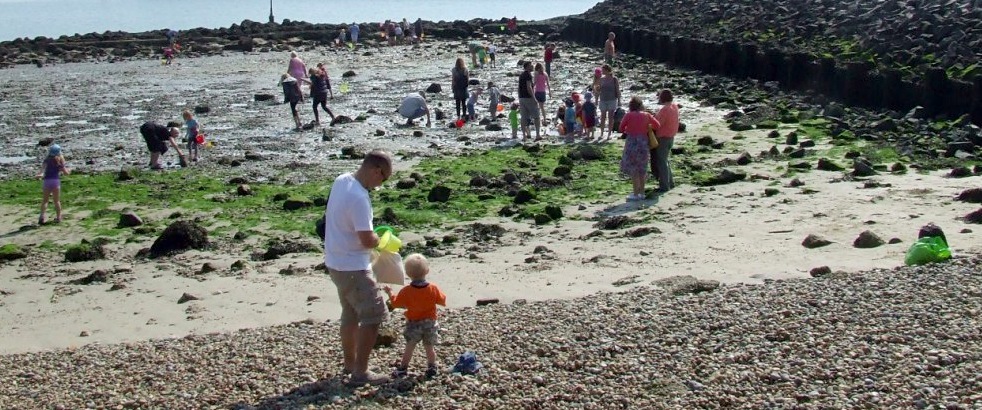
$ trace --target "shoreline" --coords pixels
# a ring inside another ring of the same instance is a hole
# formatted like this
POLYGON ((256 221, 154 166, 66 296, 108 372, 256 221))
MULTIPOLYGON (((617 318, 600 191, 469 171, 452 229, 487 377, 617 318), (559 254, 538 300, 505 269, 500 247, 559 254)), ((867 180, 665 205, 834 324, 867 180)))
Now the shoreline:
MULTIPOLYGON (((868 178, 855 178, 847 171, 789 171, 790 164, 827 158, 844 164, 848 149, 864 153, 877 147, 862 141, 845 149, 826 136, 815 135, 801 160, 782 155, 750 155, 751 164, 735 165, 742 153, 768 152, 772 146, 790 147, 783 137, 805 126, 799 123, 779 124, 776 129, 730 130, 724 111, 686 100, 682 113, 689 130, 679 136, 678 164, 693 177, 727 168, 743 173, 748 181, 718 186, 684 185, 669 195, 637 205, 624 204, 619 191, 595 200, 561 204, 565 219, 539 226, 528 219, 491 218, 484 221, 502 226, 507 234, 491 245, 472 239, 431 247, 442 256, 432 258, 434 272, 447 272, 441 283, 456 308, 472 307, 477 299, 498 298, 501 302, 586 296, 597 291, 614 291, 681 274, 730 284, 805 277, 812 268, 828 265, 831 270, 854 271, 897 266, 918 227, 932 221, 944 227, 957 254, 981 252, 968 224, 956 220, 977 207, 952 200, 971 180, 949 178, 944 171, 884 173, 868 178), (853 249, 851 242, 865 229, 902 242, 871 249, 853 249), (603 231, 593 226, 602 219, 619 215, 635 220, 636 226, 603 231), (825 236, 835 244, 809 251, 799 244, 809 233, 825 236), (720 148, 696 144, 702 137, 711 137, 720 148), (628 234, 638 227, 649 229, 637 238, 628 234), (535 297, 523 296, 536 288, 535 297)), ((52 80, 52 91, 8 111, 17 114, 4 148, 38 153, 36 133, 71 136, 63 145, 82 179, 85 169, 107 171, 146 164, 144 149, 134 130, 143 119, 174 117, 182 107, 209 106, 213 111, 198 118, 219 144, 203 162, 186 171, 224 177, 243 176, 257 184, 302 187, 304 181, 337 174, 357 164, 355 159, 337 159, 330 154, 348 148, 385 147, 408 158, 454 157, 495 148, 501 135, 475 127, 458 132, 440 125, 415 138, 392 114, 398 96, 446 79, 447 65, 465 50, 460 42, 433 42, 421 48, 369 48, 359 54, 321 48, 302 50, 308 61, 328 60, 333 77, 351 69, 352 92, 332 102, 347 116, 368 115, 365 121, 299 133, 290 132, 286 106, 252 102, 254 93, 276 93, 274 78, 285 64, 284 53, 259 53, 185 60, 170 68, 138 61, 112 64, 116 77, 103 76, 109 66, 92 62, 56 68, 74 81, 52 80), (34 123, 28 106, 59 107, 63 89, 83 78, 92 105, 77 110, 40 112, 34 123), (242 158, 247 151, 259 154, 264 159, 223 166, 223 158, 242 158), (149 86, 143 81, 148 76, 159 79, 149 86)), ((109 259, 76 263, 59 262, 60 252, 45 249, 46 240, 64 246, 95 237, 89 221, 110 220, 130 205, 118 203, 102 213, 69 211, 70 219, 60 227, 20 231, 37 218, 33 205, 0 206, 0 225, 8 241, 26 245, 37 254, 0 265, 0 289, 13 293, 0 298, 12 326, 21 326, 0 344, 15 351, 30 350, 35 340, 47 348, 190 334, 337 317, 332 285, 316 270, 321 256, 305 252, 270 261, 251 261, 250 255, 281 236, 313 243, 308 232, 266 232, 267 221, 256 226, 256 233, 242 242, 231 240, 235 231, 221 230, 229 222, 214 211, 192 211, 181 218, 201 218, 218 230, 214 240, 227 245, 214 250, 193 251, 157 261, 135 257, 181 207, 173 205, 136 209, 151 225, 151 235, 120 232, 108 247, 109 259), (92 285, 70 284, 99 270, 109 272, 109 281, 92 285), (185 291, 202 300, 177 304, 185 291), (199 274, 205 262, 219 269, 214 273, 199 274), (240 259, 250 267, 242 272, 230 269, 240 259), (121 291, 109 291, 116 282, 127 286, 121 291)), ((704 78, 631 59, 625 63, 624 88, 651 97, 662 80, 682 90, 704 89, 704 78)), ((565 58, 556 77, 557 90, 577 89, 591 70, 596 50, 563 44, 565 58)), ((510 84, 518 61, 539 53, 536 41, 522 36, 504 44, 500 69, 478 71, 481 80, 495 79, 510 84)), ((438 225, 407 234, 404 243, 428 243, 472 223, 438 225)), ((38 70, 26 68, 0 71, 0 75, 48 77, 55 68, 38 70)), ((445 93, 432 97, 446 109, 452 105, 445 93)), ((404 191, 387 187, 383 194, 400 195, 404 191)), ((9 84, 11 96, 24 90, 9 84)), ((26 162, 23 173, 36 167, 26 162)))

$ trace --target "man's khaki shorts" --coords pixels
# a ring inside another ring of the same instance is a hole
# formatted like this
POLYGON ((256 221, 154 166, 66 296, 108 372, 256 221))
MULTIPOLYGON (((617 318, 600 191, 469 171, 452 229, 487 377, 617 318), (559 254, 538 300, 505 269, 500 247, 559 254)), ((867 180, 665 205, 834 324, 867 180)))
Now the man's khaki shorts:
POLYGON ((360 325, 369 325, 380 324, 387 320, 389 314, 388 310, 370 270, 358 271, 338 271, 328 268, 329 275, 337 288, 342 309, 340 321, 341 326, 356 322, 360 325))

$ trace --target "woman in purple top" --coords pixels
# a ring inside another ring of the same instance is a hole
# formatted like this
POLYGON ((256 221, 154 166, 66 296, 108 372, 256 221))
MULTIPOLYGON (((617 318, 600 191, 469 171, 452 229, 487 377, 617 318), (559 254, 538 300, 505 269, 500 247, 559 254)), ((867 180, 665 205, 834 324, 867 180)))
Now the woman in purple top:
POLYGON ((298 92, 301 96, 301 103, 302 101, 302 92, 300 82, 307 80, 307 68, 304 62, 295 51, 290 51, 291 58, 288 67, 288 73, 292 77, 297 80, 296 86, 298 92))
POLYGON ((56 222, 62 222, 62 208, 60 200, 60 178, 61 174, 70 174, 69 170, 65 166, 65 162, 61 154, 61 150, 60 146, 56 144, 52 144, 49 148, 47 156, 43 162, 42 171, 39 175, 43 180, 43 195, 40 215, 37 223, 41 225, 45 223, 45 215, 49 199, 53 201, 56 211, 56 222))

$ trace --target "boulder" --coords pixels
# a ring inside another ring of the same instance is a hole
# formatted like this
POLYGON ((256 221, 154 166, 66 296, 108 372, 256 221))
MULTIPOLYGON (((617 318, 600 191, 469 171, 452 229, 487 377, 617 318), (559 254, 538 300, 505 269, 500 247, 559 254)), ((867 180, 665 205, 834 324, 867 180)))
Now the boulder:
POLYGON ((283 209, 287 211, 293 211, 311 207, 314 205, 312 201, 307 199, 295 198, 290 198, 285 200, 283 204, 283 209))
POLYGON ((883 245, 885 241, 872 232, 867 230, 868 231, 864 231, 854 240, 853 245, 856 248, 863 248, 861 249, 874 248, 883 245))
POLYGON ((802 242, 802 246, 808 249, 813 249, 826 246, 834 243, 818 235, 813 234, 809 234, 802 242))
POLYGON ((442 88, 441 84, 437 83, 433 82, 435 83, 431 83, 426 89, 425 92, 428 93, 438 93, 442 92, 442 88))
POLYGON ((531 192, 527 190, 523 189, 518 191, 513 200, 513 204, 519 205, 524 204, 530 202, 535 199, 535 195, 531 192))
POLYGON ((6 261, 10 261, 25 258, 27 255, 25 251, 19 246, 15 244, 7 244, 0 247, 0 262, 6 261))
POLYGON ((811 277, 820 277, 825 276, 832 273, 831 269, 827 266, 820 266, 822 267, 817 267, 810 270, 809 273, 811 277))
POLYGON ((144 223, 139 216, 132 212, 125 212, 120 215, 118 223, 118 227, 134 227, 142 225, 144 223))
POLYGON ((322 252, 321 248, 314 244, 306 241, 286 239, 277 239, 275 240, 271 240, 266 251, 260 257, 261 260, 272 260, 277 259, 284 255, 294 253, 313 253, 322 252))
POLYGON ((90 242, 84 239, 79 244, 69 247, 66 251, 64 256, 66 262, 77 262, 97 260, 105 258, 105 250, 103 246, 106 241, 98 240, 90 242))
POLYGON ((452 192, 451 188, 441 185, 437 185, 432 188, 428 194, 427 199, 430 202, 437 202, 444 203, 448 201, 452 192))
POLYGON ((189 249, 205 249, 209 244, 206 230, 202 227, 191 221, 180 220, 170 224, 154 242, 150 248, 149 257, 154 258, 173 253, 182 252, 189 249))
POLYGON ((844 170, 844 168, 826 158, 820 158, 816 166, 816 169, 826 171, 838 172, 844 170))
POLYGON ((982 203, 982 188, 972 188, 962 191, 956 198, 957 202, 958 201, 970 203, 982 203))
POLYGON ((713 176, 706 180, 699 183, 699 185, 706 186, 722 185, 744 180, 746 179, 747 175, 745 172, 739 171, 732 171, 728 169, 723 169, 713 176))
POLYGON ((853 164, 854 169, 851 175, 858 177, 864 177, 876 175, 877 173, 870 162, 865 160, 861 158, 855 158, 853 164))

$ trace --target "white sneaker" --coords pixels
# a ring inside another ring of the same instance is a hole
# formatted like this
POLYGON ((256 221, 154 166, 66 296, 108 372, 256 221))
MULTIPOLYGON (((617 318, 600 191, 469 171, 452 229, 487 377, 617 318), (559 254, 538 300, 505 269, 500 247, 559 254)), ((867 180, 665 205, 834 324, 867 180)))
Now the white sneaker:
POLYGON ((639 196, 632 193, 633 194, 628 195, 626 199, 627 202, 631 202, 638 201, 642 199, 643 198, 639 196))

